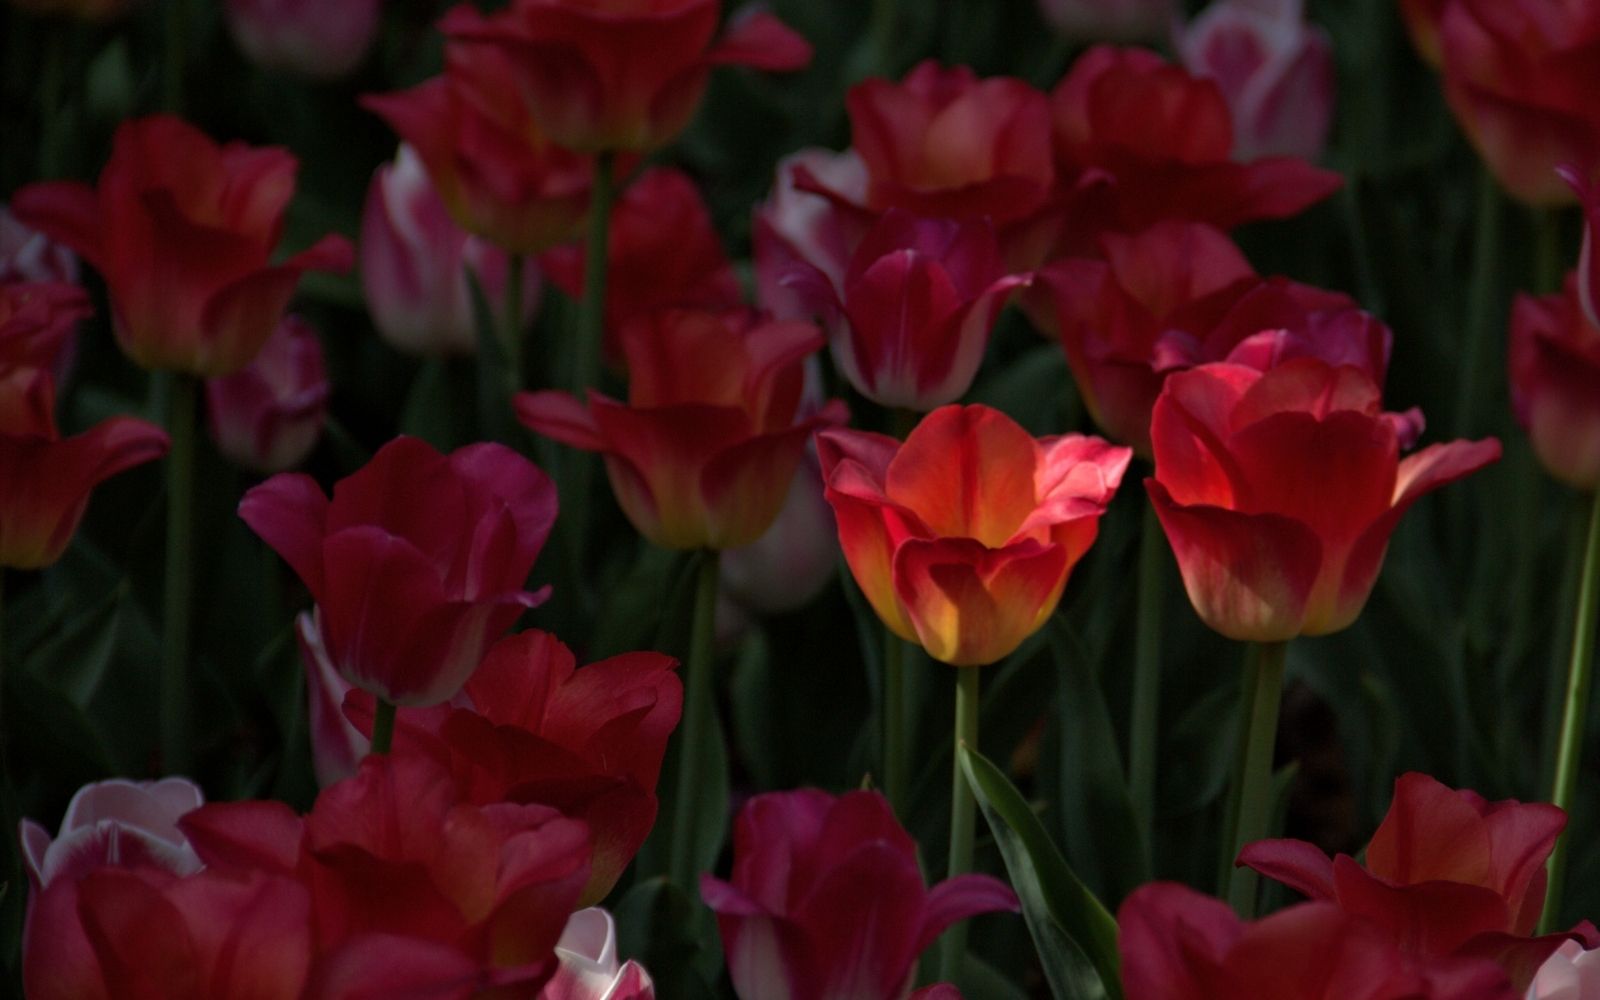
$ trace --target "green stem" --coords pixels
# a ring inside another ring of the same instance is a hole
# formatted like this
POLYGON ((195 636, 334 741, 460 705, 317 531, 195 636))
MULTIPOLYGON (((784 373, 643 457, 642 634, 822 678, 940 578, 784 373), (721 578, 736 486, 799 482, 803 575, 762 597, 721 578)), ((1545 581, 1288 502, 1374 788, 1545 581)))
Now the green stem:
POLYGON ((584 391, 598 386, 604 333, 608 256, 609 221, 615 195, 613 154, 606 152, 596 156, 585 248, 584 286, 576 330, 576 342, 573 346, 575 362, 573 388, 581 397, 584 391))
POLYGON ((883 76, 895 77, 895 61, 894 57, 897 40, 896 30, 898 26, 898 0, 874 0, 871 18, 871 29, 877 62, 877 69, 883 76))
POLYGON ((904 821, 907 815, 907 748, 904 663, 906 642, 891 630, 884 628, 885 642, 883 655, 884 681, 882 694, 883 746, 882 773, 885 793, 896 815, 904 821))
POLYGON ((165 9, 164 42, 165 46, 162 82, 163 88, 162 108, 173 114, 181 115, 183 111, 183 82, 185 55, 185 33, 188 27, 185 9, 185 0, 163 0, 165 9))
MULTIPOLYGON (((1600 608, 1600 490, 1596 490, 1587 526, 1583 568, 1575 611, 1573 639, 1566 695, 1552 796, 1555 805, 1570 812, 1575 792, 1591 689, 1596 616, 1600 608)), ((1552 933, 1559 916, 1570 833, 1565 833, 1558 839, 1549 861, 1548 889, 1541 921, 1541 933, 1552 933)))
POLYGON ((1160 647, 1164 535, 1153 505, 1146 504, 1141 530, 1132 704, 1130 731, 1130 790, 1136 812, 1147 833, 1153 831, 1154 801, 1161 679, 1160 647))
POLYGON ((181 371, 170 373, 168 427, 171 443, 168 464, 167 522, 162 666, 160 700, 161 769, 168 774, 186 773, 191 765, 188 693, 193 587, 195 421, 198 379, 181 371))
POLYGON ((523 388, 524 367, 523 360, 523 285, 522 278, 525 262, 523 254, 510 254, 508 260, 508 272, 505 299, 506 316, 504 322, 503 344, 504 364, 503 378, 506 384, 506 397, 508 401, 523 388))
POLYGON ((712 674, 715 606, 718 589, 720 558, 716 550, 706 550, 701 554, 694 601, 689 659, 686 665, 685 700, 678 761, 677 788, 671 852, 670 874, 674 883, 692 892, 696 890, 693 881, 698 869, 696 854, 703 832, 696 829, 697 800, 706 776, 707 741, 715 737, 712 674))
MULTIPOLYGON (((975 799, 961 769, 958 750, 962 744, 977 750, 980 694, 980 667, 961 667, 956 669, 956 694, 951 796, 950 842, 948 874, 952 878, 970 872, 972 867, 975 824, 975 799)), ((967 923, 963 919, 946 932, 940 966, 940 980, 948 982, 957 982, 967 946, 967 923)))
MULTIPOLYGON (((1268 833, 1273 756, 1283 684, 1287 642, 1262 643, 1252 662, 1253 675, 1245 687, 1249 700, 1244 706, 1247 722, 1243 761, 1239 773, 1238 818, 1233 839, 1234 857, 1247 844, 1264 838, 1268 833)), ((1255 914, 1257 875, 1251 869, 1235 867, 1229 880, 1228 900, 1242 918, 1249 919, 1255 914)))
POLYGON ((1481 168, 1477 198, 1473 264, 1464 350, 1461 364, 1455 420, 1457 435, 1467 435, 1482 401, 1483 382, 1480 373, 1495 321, 1500 318, 1494 307, 1497 271, 1501 263, 1502 200, 1496 181, 1486 168, 1481 168))
POLYGON ((1561 241, 1560 210, 1549 208, 1534 209, 1533 220, 1535 249, 1533 287, 1533 292, 1538 295, 1552 294, 1560 290, 1564 273, 1564 256, 1561 241))
POLYGON ((379 697, 376 701, 370 752, 376 754, 385 754, 390 753, 397 709, 394 704, 379 697))

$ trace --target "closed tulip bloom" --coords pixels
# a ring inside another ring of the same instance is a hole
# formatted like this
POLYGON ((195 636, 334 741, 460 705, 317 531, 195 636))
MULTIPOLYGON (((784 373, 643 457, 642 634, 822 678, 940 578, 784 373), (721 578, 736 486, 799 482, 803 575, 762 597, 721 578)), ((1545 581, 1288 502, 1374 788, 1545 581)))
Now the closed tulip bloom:
POLYGON ((584 0, 515 0, 505 12, 487 18, 466 4, 451 9, 439 26, 453 41, 497 52, 514 68, 516 86, 552 139, 567 148, 588 152, 611 150, 647 151, 665 145, 688 124, 698 106, 714 65, 741 65, 776 71, 802 69, 811 59, 811 46, 769 13, 757 12, 733 17, 721 37, 717 37, 722 0, 634 0, 597 4, 584 0))
POLYGON ((19 367, 47 369, 58 374, 73 352, 73 336, 78 323, 92 313, 87 294, 76 284, 23 282, 0 282, 0 371, 19 367))
POLYGON ((1151 412, 1165 380, 1172 374, 1207 362, 1231 360, 1264 370, 1292 356, 1315 356, 1331 363, 1355 365, 1381 385, 1387 371, 1392 339, 1390 330, 1344 295, 1257 274, 1227 235, 1206 224, 1163 221, 1136 235, 1103 234, 1095 256, 1066 258, 1040 270, 1032 294, 1032 314, 1059 336, 1077 387, 1091 415, 1108 436, 1149 457, 1151 412))
POLYGON ((1594 490, 1600 483, 1600 329, 1589 318, 1581 303, 1582 277, 1569 274, 1562 292, 1547 296, 1518 295, 1513 304, 1509 333, 1509 376, 1514 414, 1527 432, 1542 465, 1556 479, 1579 490, 1594 490))
MULTIPOLYGON (((1366 848, 1362 864, 1344 854, 1331 859, 1311 843, 1294 840, 1264 840, 1245 846, 1237 861, 1316 900, 1328 901, 1386 934, 1403 949, 1422 956, 1471 955, 1488 957, 1503 964, 1518 990, 1525 989, 1535 970, 1570 937, 1561 934, 1529 939, 1538 922, 1546 891, 1546 860, 1567 822, 1563 810, 1545 803, 1488 802, 1472 791, 1451 789, 1425 774, 1409 773, 1397 778, 1391 807, 1366 848)), ((1574 932, 1590 946, 1600 945, 1592 926, 1585 924, 1574 932)))
POLYGON ((0 372, 0 568, 37 569, 52 564, 61 556, 80 522, 94 487, 116 473, 166 455, 170 442, 166 432, 142 420, 124 416, 110 418, 77 435, 62 438, 54 419, 55 398, 53 381, 47 372, 30 367, 0 372))
POLYGON ((1223 93, 1215 81, 1200 78, 1146 50, 1097 46, 1081 56, 1051 94, 1054 145, 1062 195, 1070 205, 1066 246, 1088 250, 1095 234, 1106 231, 1137 232, 1163 220, 1203 221, 1226 231, 1246 222, 1290 217, 1337 191, 1341 177, 1292 157, 1268 157, 1245 163, 1234 162, 1236 125, 1223 93))
POLYGON ((79 272, 77 258, 69 249, 19 221, 7 205, 0 204, 0 284, 19 282, 78 284, 79 272))
POLYGON ((176 117, 154 116, 123 123, 115 134, 112 153, 95 189, 77 182, 44 182, 23 187, 14 197, 13 209, 23 222, 70 246, 105 277, 113 312, 113 330, 123 351, 141 367, 176 370, 205 377, 227 375, 247 365, 276 327, 304 270, 340 271, 349 268, 353 252, 344 237, 328 235, 311 248, 278 264, 270 263, 282 233, 284 213, 293 194, 297 161, 281 147, 255 148, 239 143, 220 145, 176 117))
POLYGON ((329 386, 322 349, 316 331, 301 316, 287 315, 254 360, 242 371, 207 381, 205 395, 211 431, 221 453, 241 467, 260 474, 278 473, 300 464, 310 454, 323 430, 329 386))
POLYGON ((519 393, 515 404, 519 419, 534 431, 576 448, 602 453, 616 499, 637 530, 653 542, 666 548, 734 548, 755 542, 776 518, 813 430, 845 421, 844 403, 833 400, 811 415, 798 417, 806 359, 823 344, 822 334, 808 323, 771 321, 745 311, 720 313, 670 309, 634 319, 619 334, 631 379, 627 404, 590 390, 587 406, 565 392, 519 393))
POLYGON ((1557 166, 1572 163, 1585 178, 1600 171, 1600 107, 1592 97, 1600 88, 1600 5, 1589 3, 1548 3, 1543 0, 1454 0, 1445 7, 1439 26, 1445 95, 1458 122, 1504 189, 1517 199, 1539 207, 1572 203, 1574 195, 1556 174, 1557 166))
MULTIPOLYGON (((742 291, 700 191, 687 173, 664 167, 644 171, 630 184, 611 211, 607 249, 605 321, 607 355, 620 361, 616 331, 632 317, 668 306, 711 309, 734 308, 742 302, 742 291)), ((586 281, 586 244, 581 241, 547 251, 539 260, 552 283, 575 301, 581 299, 586 281)))
POLYGON ((1191 73, 1216 81, 1233 115, 1235 161, 1249 162, 1264 156, 1292 156, 1314 161, 1322 155, 1332 122, 1336 78, 1331 41, 1325 31, 1306 22, 1302 0, 1223 0, 1213 3, 1179 33, 1176 43, 1183 62, 1191 73))
POLYGON ((1208 627, 1238 640, 1275 641, 1339 631, 1355 621, 1374 585, 1390 537, 1403 513, 1421 496, 1498 460, 1501 445, 1493 439, 1435 444, 1401 460, 1400 447, 1411 419, 1382 413, 1379 386, 1360 368, 1301 357, 1265 371, 1233 363, 1209 364, 1168 377, 1150 423, 1156 474, 1145 483, 1179 565, 1191 602, 1208 627))
POLYGON ((310 476, 282 473, 247 491, 239 507, 240 517, 286 560, 307 587, 319 609, 326 650, 339 672, 354 684, 396 705, 429 705, 450 699, 481 661, 488 645, 510 628, 524 609, 542 603, 548 591, 524 591, 529 572, 549 533, 556 514, 556 489, 544 473, 511 450, 495 444, 470 445, 445 457, 417 438, 400 437, 381 448, 365 466, 336 485, 331 502, 310 476))
POLYGON ((363 96, 361 104, 384 119, 420 159, 450 215, 461 228, 513 253, 536 253, 574 237, 587 211, 594 168, 593 159, 555 145, 539 124, 516 83, 513 69, 501 54, 492 50, 467 53, 458 45, 446 45, 446 72, 402 92, 363 96))
POLYGON ((978 914, 1019 909, 1015 894, 1003 883, 984 875, 962 875, 926 889, 917 859, 917 845, 895 819, 888 802, 877 792, 859 791, 835 797, 813 789, 757 795, 741 811, 735 824, 733 872, 727 882, 704 873, 700 886, 702 899, 715 912, 735 992, 744 1000, 782 996, 794 1000, 827 1000, 842 997, 903 997, 909 994, 919 956, 952 924, 978 914))
POLYGON ((1586 950, 1578 941, 1566 941, 1539 969, 1528 989, 1525 1000, 1597 1000, 1600 996, 1600 948, 1586 950))
POLYGON ((1008 273, 991 225, 985 220, 964 223, 922 219, 892 208, 866 233, 838 287, 821 271, 807 264, 795 264, 787 280, 806 293, 814 315, 821 317, 829 331, 831 353, 840 372, 865 396, 885 406, 924 411, 955 401, 968 390, 983 358, 993 324, 1011 293, 1027 284, 1031 276, 1008 273))
POLYGON ((1132 451, 1081 434, 1035 439, 1001 411, 977 405, 943 407, 926 416, 903 444, 885 435, 845 430, 819 433, 818 447, 845 557, 858 584, 884 623, 900 637, 921 644, 934 659, 956 666, 980 666, 1004 658, 1043 624, 1054 610, 1071 571, 1095 539, 1099 520, 1121 480, 1132 451))
POLYGON ((596 906, 575 912, 569 917, 555 950, 558 966, 554 976, 539 994, 537 1000, 654 1000, 655 992, 650 975, 635 961, 620 962, 617 953, 617 939, 615 923, 610 914, 596 906))
POLYGON ((1086 41, 1133 41, 1159 38, 1167 31, 1177 13, 1175 0, 1039 0, 1040 13, 1067 38, 1086 41))
POLYGON ((1121 965, 1125 995, 1143 1000, 1240 1000, 1244 998, 1296 1000, 1516 1000, 1518 994, 1497 964, 1482 958, 1418 958, 1399 949, 1377 929, 1325 902, 1295 905, 1251 923, 1242 923, 1227 904, 1175 883, 1156 882, 1140 887, 1124 901, 1118 912, 1121 965))
POLYGON ((262 67, 283 70, 315 80, 330 80, 345 76, 357 68, 377 36, 382 0, 227 0, 224 11, 231 35, 248 58, 262 67))
MULTIPOLYGON (((468 234, 452 218, 414 149, 402 143, 395 160, 378 168, 369 187, 363 211, 358 249, 360 276, 365 299, 377 332, 395 349, 414 355, 474 354, 478 347, 467 269, 471 268, 499 328, 510 319, 504 315, 510 256, 485 238, 468 234)), ((538 306, 539 270, 529 259, 522 268, 522 323, 530 321, 538 306)))

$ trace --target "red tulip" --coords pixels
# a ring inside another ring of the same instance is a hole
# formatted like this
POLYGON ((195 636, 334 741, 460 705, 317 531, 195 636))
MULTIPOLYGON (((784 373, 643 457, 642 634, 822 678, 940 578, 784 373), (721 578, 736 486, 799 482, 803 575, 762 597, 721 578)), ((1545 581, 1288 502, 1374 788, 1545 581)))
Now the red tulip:
POLYGON ((842 429, 818 434, 819 453, 845 556, 856 580, 881 619, 899 636, 922 645, 934 659, 956 666, 977 666, 999 661, 1039 628, 1054 610, 1071 570, 1096 538, 1098 522, 1121 479, 1132 452, 1077 434, 1036 440, 1002 412, 978 405, 942 407, 925 417, 904 444, 882 435, 842 429))
POLYGON ((514 69, 506 58, 492 50, 466 52, 460 45, 446 45, 446 72, 403 92, 364 96, 361 104, 384 119, 417 154, 449 212, 461 228, 513 253, 536 253, 574 237, 587 211, 594 168, 593 159, 555 145, 538 123, 517 84, 514 69))
POLYGON ((1224 96, 1213 81, 1197 78, 1146 50, 1099 46, 1082 55, 1051 94, 1055 148, 1062 193, 1073 211, 1067 231, 1074 247, 1086 250, 1096 232, 1137 232, 1161 220, 1199 220, 1227 230, 1249 221, 1290 217, 1332 194, 1342 183, 1338 175, 1289 157, 1271 157, 1248 163, 1232 163, 1236 129, 1224 96))
MULTIPOLYGON (((367 306, 380 336, 397 350, 420 355, 471 354, 477 350, 477 335, 466 268, 471 267, 499 329, 507 324, 505 293, 510 265, 508 254, 481 237, 469 235, 455 223, 414 150, 403 143, 394 162, 380 166, 373 175, 363 210, 359 246, 360 279, 367 306)), ((522 269, 522 323, 530 321, 538 305, 540 285, 538 267, 529 259, 522 269)))
POLYGON ((315 600, 328 653, 342 676, 393 704, 428 705, 449 699, 478 665, 490 643, 510 628, 524 609, 540 604, 548 593, 523 590, 529 572, 550 531, 556 512, 555 487, 544 473, 508 448, 493 444, 471 445, 445 457, 417 438, 400 437, 381 448, 363 468, 336 485, 331 503, 311 477, 282 473, 249 490, 239 506, 240 516, 292 566, 315 600))
MULTIPOLYGON (((664 167, 647 170, 631 183, 615 206, 608 225, 605 319, 608 357, 620 354, 616 332, 630 317, 668 306, 716 309, 737 307, 741 302, 741 289, 699 190, 689 176, 678 170, 664 167)), ((585 284, 585 245, 582 241, 547 251, 539 260, 553 284, 575 301, 581 298, 585 284)))
MULTIPOLYGON (((670 657, 652 652, 622 654, 578 669, 572 652, 547 632, 527 631, 496 642, 466 684, 456 706, 400 713, 395 737, 397 752, 429 754, 454 775, 462 798, 484 806, 506 801, 550 806, 587 823, 594 837, 590 876, 579 903, 588 906, 605 897, 639 849, 654 824, 658 806, 655 792, 666 744, 680 717, 683 692, 670 657)), ((370 732, 373 705, 369 697, 351 695, 345 708, 363 732, 370 732)))
POLYGON ((162 457, 169 448, 167 433, 143 420, 122 416, 106 419, 84 433, 61 439, 54 420, 54 385, 48 373, 31 367, 0 371, 0 567, 35 569, 50 565, 61 556, 81 520, 94 486, 128 468, 162 457))
POLYGON ((649 974, 636 961, 618 962, 615 924, 609 913, 596 906, 571 914, 554 953, 559 964, 554 976, 538 995, 537 1000, 655 1000, 655 991, 649 974))
MULTIPOLYGON (((1491 958, 1503 964, 1519 990, 1525 989, 1534 972, 1570 935, 1528 938, 1538 921, 1546 890, 1545 862, 1567 821, 1562 809, 1542 803, 1488 802, 1474 792, 1452 790, 1424 774, 1410 773, 1398 778, 1391 807, 1366 849, 1364 866, 1345 854, 1331 859, 1309 842, 1270 839, 1245 846, 1237 861, 1316 900, 1326 900, 1383 932, 1405 950, 1424 956, 1467 955, 1491 958)), ((1590 926, 1577 931, 1591 947, 1600 943, 1590 926)))
POLYGON ((744 1000, 781 996, 794 1000, 819 1000, 836 997, 902 997, 909 993, 919 955, 951 924, 981 913, 1019 909, 1016 897, 1007 885, 985 875, 963 875, 926 889, 917 859, 917 845, 897 822, 887 801, 877 792, 856 791, 836 798, 815 789, 757 795, 740 812, 734 831, 734 863, 730 882, 702 874, 700 895, 716 914, 734 990, 744 1000))
POLYGON ((1445 94, 1459 123, 1503 187, 1514 197, 1535 205, 1571 204, 1573 196, 1554 171, 1562 164, 1574 164, 1584 177, 1600 172, 1600 107, 1592 98, 1600 87, 1600 7, 1592 3, 1548 3, 1543 0, 1453 0, 1445 7, 1439 26, 1445 94))
POLYGON ((299 465, 309 455, 321 435, 326 416, 326 401, 330 390, 321 345, 316 332, 303 318, 292 315, 285 317, 254 360, 243 370, 206 382, 207 411, 214 440, 222 454, 245 469, 267 475, 299 465))
POLYGON ((374 42, 380 26, 381 0, 227 0, 224 10, 229 31, 245 55, 259 66, 283 70, 316 80, 328 80, 346 76, 357 68, 374 42))
POLYGON ((581 151, 650 150, 666 144, 688 124, 698 106, 713 66, 731 64, 779 71, 803 68, 812 57, 809 44, 767 12, 733 17, 721 39, 715 39, 722 0, 635 0, 598 4, 583 0, 516 0, 504 13, 487 18, 466 4, 451 9, 439 26, 454 43, 501 54, 514 67, 516 88, 527 97, 534 117, 560 145, 581 151))
POLYGON ((1141 455, 1150 456, 1150 414, 1165 379, 1173 373, 1212 361, 1230 360, 1263 370, 1291 357, 1315 356, 1331 363, 1360 366, 1380 385, 1387 371, 1392 337, 1388 329, 1346 296, 1286 281, 1259 278, 1226 234, 1201 223, 1164 222, 1132 237, 1108 232, 1100 238, 1098 258, 1064 258, 1039 272, 1033 312, 1058 332, 1080 394, 1095 421, 1112 439, 1129 444, 1141 455))
POLYGON ((1313 161, 1322 154, 1331 128, 1336 76, 1331 41, 1326 32, 1305 22, 1303 0, 1225 0, 1213 4, 1179 33, 1176 41, 1183 63, 1193 75, 1214 79, 1231 109, 1234 127, 1234 159, 1247 163, 1263 156, 1294 156, 1313 161))
POLYGON ((1501 445, 1494 439, 1433 445, 1401 460, 1398 451, 1408 418, 1382 413, 1379 386, 1361 369, 1300 357, 1264 372, 1235 363, 1209 364, 1169 377, 1156 403, 1151 428, 1156 474, 1145 483, 1178 561, 1191 602, 1209 627, 1235 640, 1274 641, 1338 631, 1355 620, 1374 585, 1390 537, 1401 516, 1419 497, 1497 460, 1501 445))
POLYGON ((1520 1000, 1503 971, 1491 961, 1469 958, 1421 960, 1396 948, 1379 930, 1329 904, 1310 903, 1294 906, 1252 923, 1243 924, 1226 904, 1174 883, 1151 883, 1134 891, 1118 909, 1119 945, 1125 995, 1140 1000, 1332 1000, 1520 1000))
POLYGON ((1513 407, 1518 421, 1526 429, 1540 462, 1553 477, 1579 490, 1594 490, 1600 483, 1600 371, 1600 329, 1588 317, 1582 303, 1584 280, 1580 273, 1569 275, 1562 293, 1538 297, 1519 293, 1513 304, 1509 335, 1509 374, 1513 407))
POLYGON ((804 294, 812 313, 821 317, 829 330, 831 352, 840 371, 865 396, 885 406, 924 411, 955 401, 968 390, 983 358, 991 328, 1011 292, 1028 284, 1029 275, 1008 274, 990 223, 921 219, 893 208, 881 216, 857 248, 843 279, 836 285, 821 271, 806 263, 794 263, 787 280, 804 294))
POLYGON ((87 294, 76 284, 28 282, 0 282, 0 371, 21 367, 46 369, 58 374, 72 351, 72 338, 78 322, 92 313, 87 294))
POLYGON ((12 205, 19 219, 71 247, 103 274, 112 301, 115 335, 124 352, 142 366, 214 377, 240 370, 255 356, 275 328, 304 270, 347 270, 353 255, 348 240, 332 235, 280 264, 269 263, 281 236, 284 212, 293 191, 297 160, 283 148, 252 148, 237 142, 219 146, 193 127, 171 116, 154 116, 121 124, 97 189, 75 182, 43 182, 18 190, 12 205))
POLYGON ((822 345, 822 335, 810 324, 772 321, 742 312, 717 313, 670 309, 634 318, 619 333, 631 378, 627 405, 591 390, 587 407, 566 393, 520 393, 515 401, 519 420, 537 432, 574 447, 603 453, 614 493, 633 525, 654 543, 669 548, 734 548, 756 541, 776 517, 812 431, 845 420, 843 403, 832 401, 814 414, 797 420, 806 357, 822 345))

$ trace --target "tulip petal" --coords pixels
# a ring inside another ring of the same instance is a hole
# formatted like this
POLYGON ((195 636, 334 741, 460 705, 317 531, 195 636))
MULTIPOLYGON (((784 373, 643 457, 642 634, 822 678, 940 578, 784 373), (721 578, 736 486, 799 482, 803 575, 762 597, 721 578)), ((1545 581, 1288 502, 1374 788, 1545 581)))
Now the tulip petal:
POLYGON ((885 476, 885 493, 891 500, 915 512, 934 535, 973 539, 993 549, 1006 545, 1035 508, 1037 501, 1034 478, 1040 459, 1039 444, 1006 415, 986 407, 947 406, 930 413, 918 425, 890 463, 885 476))
POLYGON ((948 879, 931 888, 928 893, 921 932, 917 946, 919 952, 930 946, 949 927, 962 920, 982 914, 994 912, 1020 912, 1020 903, 1015 892, 1003 881, 984 875, 964 875, 948 879))
POLYGON ((285 874, 294 873, 300 861, 305 826, 295 811, 283 803, 267 799, 209 804, 186 814, 178 825, 208 868, 264 871, 285 874))
POLYGON ((321 603, 325 589, 322 544, 329 501, 313 478, 302 474, 278 474, 247 491, 239 504, 238 513, 242 520, 286 561, 306 586, 316 603, 321 603))
POLYGON ((1043 624, 1057 604, 1069 570, 1067 551, 1059 545, 1027 541, 996 550, 971 539, 912 539, 903 542, 895 553, 893 571, 896 593, 916 631, 917 640, 934 660, 960 667, 982 666, 1003 659, 1043 624))
POLYGON ((22 223, 43 233, 54 241, 65 244, 98 269, 105 268, 99 200, 94 188, 82 183, 67 181, 52 181, 32 184, 15 191, 11 203, 11 211, 22 223))
POLYGON ((1333 860, 1320 848, 1306 841, 1291 839, 1267 839, 1250 843, 1242 847, 1234 864, 1252 869, 1262 875, 1281 883, 1313 900, 1330 900, 1336 898, 1333 876, 1333 860))
POLYGON ((605 444, 591 411, 570 394, 558 391, 519 392, 513 401, 519 421, 535 432, 572 447, 587 451, 604 451, 605 444))
POLYGON ((1238 918, 1226 904, 1181 885, 1157 882, 1145 885, 1131 893, 1118 910, 1118 943, 1126 996, 1150 1000, 1204 1000, 1215 995, 1206 968, 1217 969, 1243 932, 1238 918))
POLYGON ((743 65, 766 71, 790 71, 802 69, 811 62, 813 48, 804 37, 771 14, 764 11, 756 10, 741 13, 730 20, 723 35, 707 54, 707 61, 714 65, 743 65))
POLYGON ((1334 883, 1339 904, 1346 912, 1376 924, 1407 949, 1428 956, 1449 955, 1476 935, 1509 927, 1510 915, 1505 900, 1490 888, 1450 881, 1432 881, 1409 885, 1393 885, 1370 874, 1350 857, 1341 854, 1333 863, 1334 883))

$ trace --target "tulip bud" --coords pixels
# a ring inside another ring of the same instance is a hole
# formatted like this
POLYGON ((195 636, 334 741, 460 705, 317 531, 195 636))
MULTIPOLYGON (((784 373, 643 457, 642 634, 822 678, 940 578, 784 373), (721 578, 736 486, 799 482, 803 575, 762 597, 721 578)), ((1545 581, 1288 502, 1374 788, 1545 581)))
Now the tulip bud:
POLYGON ((302 317, 287 315, 252 363, 237 373, 206 381, 206 402, 213 437, 222 454, 245 469, 262 474, 278 473, 302 463, 314 447, 324 426, 329 388, 321 346, 314 329, 302 317))
MULTIPOLYGON (((395 162, 378 167, 369 188, 361 224, 359 260, 362 287, 377 331, 392 347, 409 354, 472 354, 477 346, 472 304, 465 268, 471 268, 495 316, 497 326, 504 325, 505 284, 510 261, 506 252, 456 226, 412 146, 401 145, 395 162)), ((537 307, 540 283, 537 266, 530 260, 523 267, 523 323, 530 321, 537 307)))
POLYGON ((1302 0, 1219 0, 1178 33, 1176 45, 1189 72, 1215 80, 1232 113, 1234 126, 1233 158, 1241 163, 1267 156, 1295 156, 1314 161, 1321 155, 1331 126, 1335 81, 1331 43, 1326 32, 1305 22, 1302 0))
POLYGON ((227 0, 224 8, 229 29, 237 44, 252 61, 265 68, 279 69, 312 79, 329 80, 347 75, 359 65, 377 35, 381 0, 227 0))

